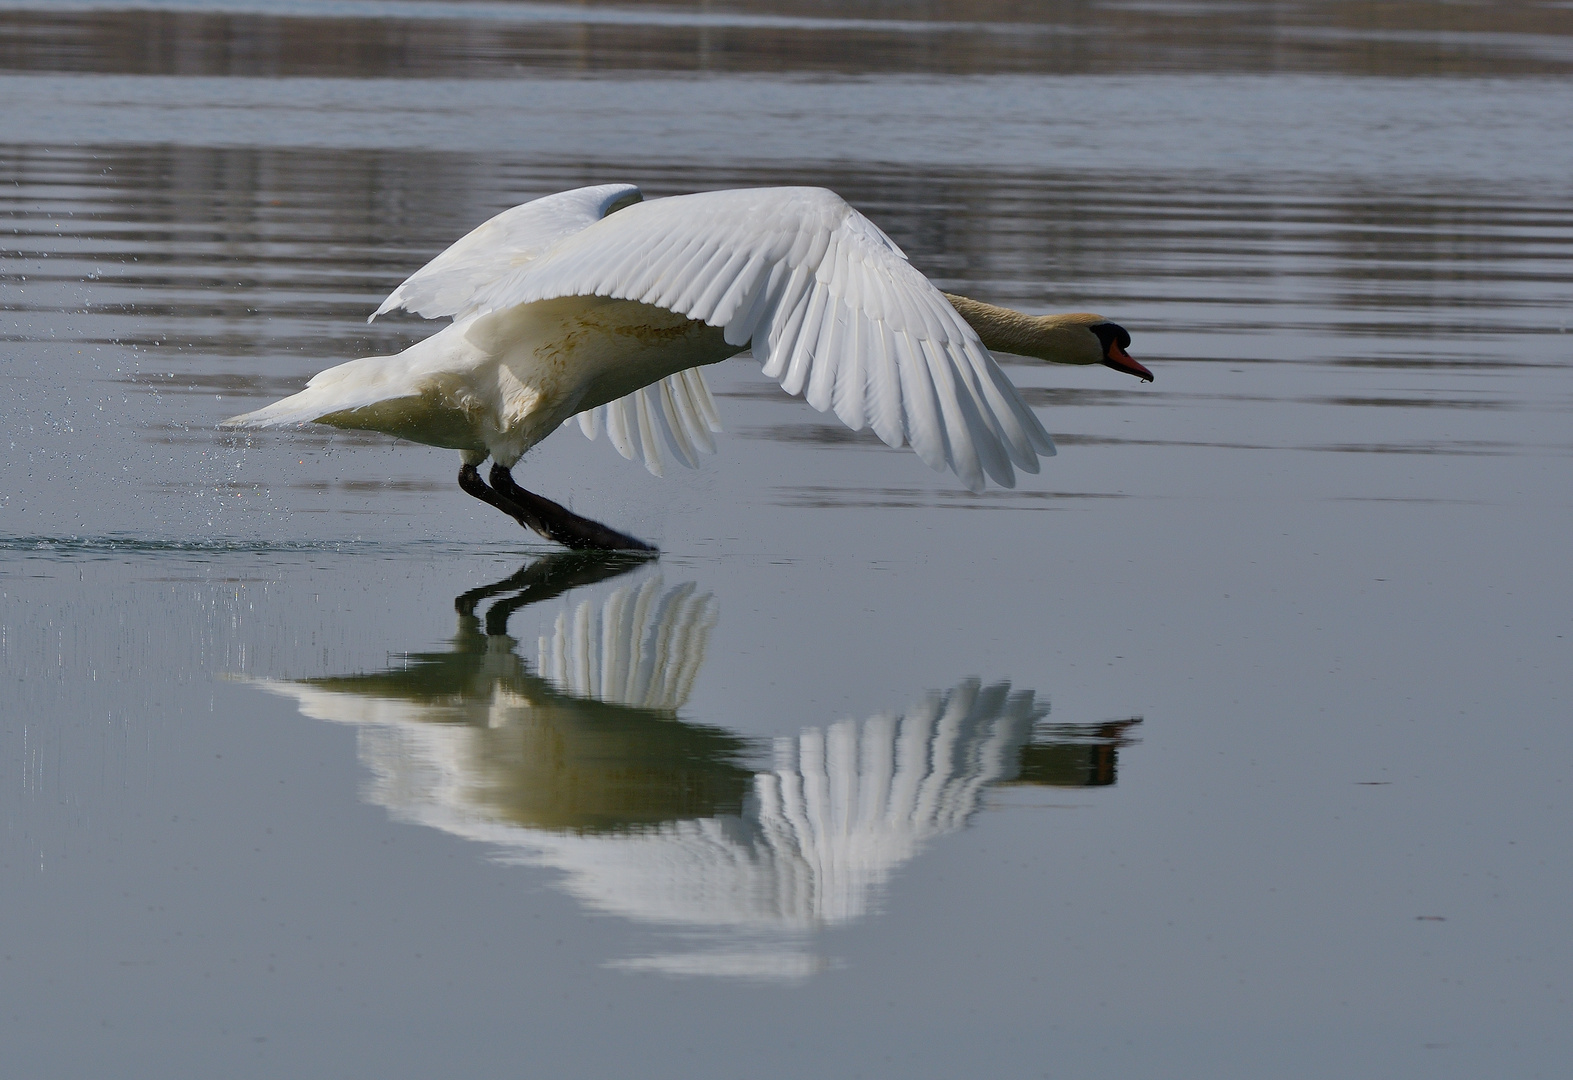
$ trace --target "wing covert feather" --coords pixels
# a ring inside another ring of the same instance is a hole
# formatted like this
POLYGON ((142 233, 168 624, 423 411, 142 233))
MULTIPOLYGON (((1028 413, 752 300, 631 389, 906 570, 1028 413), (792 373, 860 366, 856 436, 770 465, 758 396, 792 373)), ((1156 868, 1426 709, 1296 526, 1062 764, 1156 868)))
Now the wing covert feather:
POLYGON ((368 320, 400 307, 428 318, 469 315, 477 291, 624 205, 643 198, 639 188, 630 184, 609 184, 575 189, 538 198, 503 211, 466 234, 400 284, 368 320))

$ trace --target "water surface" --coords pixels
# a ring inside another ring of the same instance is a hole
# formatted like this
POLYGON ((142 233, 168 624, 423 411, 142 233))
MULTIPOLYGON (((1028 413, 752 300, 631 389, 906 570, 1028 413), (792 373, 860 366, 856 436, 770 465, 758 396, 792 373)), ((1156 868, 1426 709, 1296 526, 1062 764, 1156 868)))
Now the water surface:
POLYGON ((486 1075, 742 1075, 1399 1076, 1553 1075, 1566 1057, 1569 709, 1573 222, 1569 9, 1559 5, 1247 4, 923 5, 562 6, 490 3, 22 2, 0 4, 0 417, 0 805, 5 904, 0 1030, 16 1075, 486 1075), (520 481, 663 546, 659 561, 565 558, 455 488, 452 453, 340 432, 228 434, 215 427, 345 358, 401 348, 429 329, 416 318, 363 319, 404 275, 484 217, 527 197, 622 178, 654 194, 750 184, 827 184, 870 215, 944 288, 1037 311, 1093 309, 1123 323, 1158 381, 1011 363, 1062 452, 1015 490, 976 494, 783 395, 741 359, 711 369, 727 432, 714 459, 661 481, 572 431, 553 436, 519 466, 520 481))

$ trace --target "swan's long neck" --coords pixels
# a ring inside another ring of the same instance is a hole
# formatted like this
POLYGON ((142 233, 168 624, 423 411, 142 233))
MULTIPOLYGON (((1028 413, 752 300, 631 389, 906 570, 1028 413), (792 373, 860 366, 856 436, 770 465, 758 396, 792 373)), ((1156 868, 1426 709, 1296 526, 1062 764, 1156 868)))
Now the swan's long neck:
POLYGON ((1100 316, 1081 313, 1058 315, 1032 316, 1007 308, 947 293, 946 297, 958 313, 978 334, 984 345, 990 350, 1032 357, 1054 363, 1085 365, 1099 363, 1103 359, 1096 336, 1088 332, 1089 325, 1103 321, 1100 316))

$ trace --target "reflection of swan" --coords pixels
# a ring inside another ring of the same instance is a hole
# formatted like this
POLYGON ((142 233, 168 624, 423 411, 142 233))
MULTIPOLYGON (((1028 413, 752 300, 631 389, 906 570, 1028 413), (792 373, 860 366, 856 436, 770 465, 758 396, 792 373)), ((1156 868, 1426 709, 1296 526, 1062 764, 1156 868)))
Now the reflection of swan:
POLYGON ((654 576, 614 589, 598 606, 588 599, 564 609, 542 642, 537 675, 517 656, 511 637, 479 634, 461 596, 461 630, 450 653, 416 655, 400 669, 365 675, 268 684, 313 717, 359 725, 359 753, 375 777, 365 796, 398 817, 490 844, 500 860, 553 867, 565 888, 591 909, 698 933, 705 941, 698 950, 618 962, 632 969, 799 978, 821 964, 805 946, 806 933, 869 913, 893 872, 933 838, 960 829, 980 806, 986 787, 999 783, 1112 784, 1114 755, 1132 721, 1093 727, 1056 726, 1052 741, 1033 741, 1049 709, 1030 692, 971 680, 923 698, 904 712, 810 728, 775 742, 769 768, 746 769, 750 744, 723 730, 678 719, 716 619, 713 599, 690 584, 667 588, 654 576))
POLYGON ((991 348, 1073 365, 1101 363, 1150 380, 1152 375, 1124 351, 1131 338, 1123 329, 1096 315, 1031 316, 939 292, 880 229, 832 192, 811 187, 711 192, 646 201, 634 185, 611 184, 560 193, 507 210, 466 235, 398 287, 376 313, 402 308, 430 317, 452 316, 453 324, 394 357, 364 357, 319 373, 296 395, 225 423, 253 428, 311 422, 375 430, 462 452, 460 486, 549 538, 576 548, 642 549, 647 546, 519 488, 509 472, 525 451, 577 414, 592 438, 603 423, 617 449, 659 471, 655 431, 679 458, 690 464, 720 426, 699 369, 751 348, 767 375, 856 430, 869 426, 890 446, 910 445, 932 468, 950 467, 974 491, 988 478, 1013 487, 1015 468, 1037 472, 1039 455, 1054 453, 1049 436, 988 352, 991 348), (475 468, 489 456, 495 460, 489 488, 475 468))
POLYGON ((674 719, 685 702, 716 617, 713 598, 688 583, 664 590, 658 576, 615 590, 597 610, 588 599, 559 616, 553 636, 542 638, 544 665, 567 676, 561 685, 532 672, 494 614, 511 613, 521 595, 543 601, 573 586, 629 571, 641 564, 625 557, 582 553, 544 558, 502 583, 518 593, 493 605, 484 636, 471 612, 496 586, 459 597, 460 627, 448 652, 410 655, 400 667, 378 673, 264 684, 295 699, 306 716, 361 725, 360 752, 377 776, 367 797, 400 816, 468 835, 477 823, 590 833, 739 811, 751 774, 741 766, 748 744, 731 733, 674 719), (564 692, 564 685, 592 692, 564 692))

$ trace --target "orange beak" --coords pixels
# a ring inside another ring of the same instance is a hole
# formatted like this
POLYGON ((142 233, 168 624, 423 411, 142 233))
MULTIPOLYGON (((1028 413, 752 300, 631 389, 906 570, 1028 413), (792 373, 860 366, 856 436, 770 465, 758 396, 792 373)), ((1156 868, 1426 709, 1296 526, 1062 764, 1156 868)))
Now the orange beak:
POLYGON ((1136 376, 1146 382, 1154 382, 1154 376, 1145 366, 1135 360, 1116 342, 1111 341, 1102 364, 1112 369, 1136 376))

